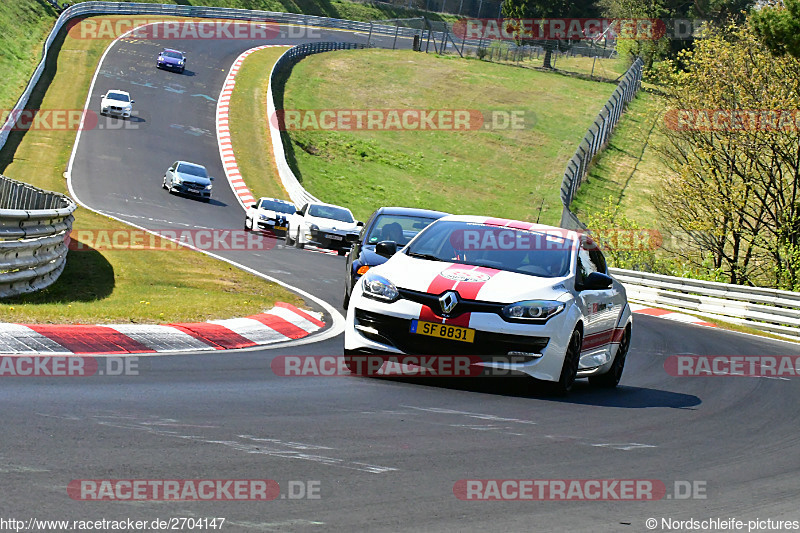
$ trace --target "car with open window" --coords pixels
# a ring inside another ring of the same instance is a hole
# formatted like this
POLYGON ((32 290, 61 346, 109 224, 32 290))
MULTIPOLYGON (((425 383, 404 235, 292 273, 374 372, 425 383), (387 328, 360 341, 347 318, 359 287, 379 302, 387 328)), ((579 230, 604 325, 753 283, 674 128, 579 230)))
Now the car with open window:
POLYGON ((394 241, 399 249, 405 246, 414 236, 431 223, 448 214, 440 211, 402 207, 381 207, 372 214, 359 235, 349 235, 353 242, 351 249, 346 258, 346 270, 343 308, 347 309, 350 296, 353 287, 364 273, 373 267, 386 262, 387 258, 376 253, 375 248, 378 242, 394 241))
POLYGON ((482 371, 500 370, 521 373, 550 384, 554 392, 567 393, 577 378, 588 378, 593 385, 615 388, 621 379, 630 343, 633 318, 624 287, 608 273, 605 258, 593 240, 585 234, 528 222, 472 216, 447 216, 432 222, 401 250, 390 242, 377 242, 376 253, 390 258, 386 262, 367 271, 353 289, 347 314, 344 343, 345 362, 353 372, 364 374, 360 356, 388 358, 400 354, 447 356, 462 354, 472 356, 471 366, 482 367, 482 371))

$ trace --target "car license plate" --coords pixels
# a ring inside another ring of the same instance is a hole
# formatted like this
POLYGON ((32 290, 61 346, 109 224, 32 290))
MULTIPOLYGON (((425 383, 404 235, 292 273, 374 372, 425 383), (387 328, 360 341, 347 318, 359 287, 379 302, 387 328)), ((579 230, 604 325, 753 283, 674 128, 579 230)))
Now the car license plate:
POLYGON ((326 234, 326 238, 329 240, 333 240, 340 241, 342 240, 342 236, 338 235, 330 234, 326 234))
POLYGON ((187 189, 189 193, 195 194, 199 194, 201 192, 197 189, 194 189, 191 188, 187 189))
POLYGON ((285 231, 287 229, 286 226, 283 226, 277 225, 273 227, 275 228, 273 229, 279 230, 283 230, 285 231))
POLYGON ((411 333, 471 343, 474 342, 474 338, 476 330, 462 327, 416 320, 412 320, 410 330, 411 333))

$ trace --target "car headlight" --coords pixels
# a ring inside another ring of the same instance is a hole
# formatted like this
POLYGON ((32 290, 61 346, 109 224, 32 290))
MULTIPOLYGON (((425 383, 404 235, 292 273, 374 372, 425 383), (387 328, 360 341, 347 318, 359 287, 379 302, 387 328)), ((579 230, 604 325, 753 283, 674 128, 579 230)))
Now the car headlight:
POLYGON ((182 183, 182 179, 178 176, 173 176, 173 183, 178 185, 182 183))
POLYGON ((205 188, 207 190, 211 190, 212 188, 212 184, 208 184, 205 188))
POLYGON ((259 214, 259 219, 262 220, 267 220, 270 218, 263 214, 261 214, 260 216, 259 214))
POLYGON ((178 64, 179 66, 183 66, 184 64, 184 62, 183 61, 179 61, 178 64))
POLYGON ((512 320, 516 320, 528 322, 545 322, 549 319, 563 310, 565 306, 563 302, 554 301, 532 300, 513 303, 503 307, 502 312, 504 317, 512 320))
POLYGON ((362 279, 362 286, 364 295, 370 298, 385 302, 392 302, 397 300, 400 296, 398 291, 394 284, 384 277, 368 272, 362 279))

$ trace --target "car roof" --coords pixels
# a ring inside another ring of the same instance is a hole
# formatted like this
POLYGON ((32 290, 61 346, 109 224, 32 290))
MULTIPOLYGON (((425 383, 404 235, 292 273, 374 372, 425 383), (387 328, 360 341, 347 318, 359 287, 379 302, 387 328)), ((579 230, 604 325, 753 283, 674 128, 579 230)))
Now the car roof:
POLYGON ((177 163, 178 165, 183 164, 185 164, 199 167, 206 168, 204 165, 199 164, 188 161, 182 160, 178 160, 177 163))
POLYGON ((414 216, 435 218, 439 218, 450 215, 448 213, 432 210, 394 206, 388 206, 379 208, 375 211, 374 215, 383 214, 391 215, 414 216))
POLYGON ((266 200, 273 201, 290 205, 294 205, 291 201, 280 199, 269 197, 259 197, 259 202, 263 200, 266 200))
POLYGON ((169 48, 165 48, 162 50, 162 54, 164 52, 175 52, 183 55, 185 53, 179 50, 169 48))
MULTIPOLYGON (((552 231, 565 232, 570 231, 563 228, 541 224, 509 219, 482 216, 468 215, 449 215, 439 220, 469 222, 500 227, 507 227, 530 231, 552 231)), ((578 234, 577 230, 575 233, 578 234)))
POLYGON ((307 205, 312 206, 310 205, 314 205, 329 206, 344 209, 345 209, 350 212, 350 209, 346 207, 334 204, 316 201, 317 202, 308 202, 307 205))

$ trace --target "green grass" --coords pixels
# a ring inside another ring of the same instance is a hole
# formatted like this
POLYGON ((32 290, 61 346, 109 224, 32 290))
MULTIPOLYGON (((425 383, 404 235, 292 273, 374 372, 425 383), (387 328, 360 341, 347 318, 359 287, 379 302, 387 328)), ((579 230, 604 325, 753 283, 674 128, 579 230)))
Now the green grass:
POLYGON ((598 155, 589 171, 588 180, 581 187, 571 207, 582 220, 587 214, 603 208, 605 198, 610 197, 628 217, 644 227, 651 228, 659 217, 651 200, 667 170, 655 147, 664 142, 660 127, 664 105, 663 97, 641 90, 624 113, 606 149, 598 155))
MULTIPOLYGON (((129 322, 143 323, 204 320, 254 314, 270 308, 277 299, 301 306, 302 300, 281 287, 196 252, 181 249, 172 251, 94 250, 69 252, 66 270, 55 284, 44 290, 28 295, 5 299, 0 304, 0 322, 110 323, 129 322)), ((63 175, 75 137, 75 131, 32 130, 23 135, 14 131, 0 154, 0 172, 10 177, 49 190, 67 193, 63 175)), ((108 42, 103 40, 62 38, 58 40, 41 85, 33 92, 30 108, 61 109, 82 108, 95 67, 108 42)), ((123 229, 128 226, 79 208, 75 215, 74 231, 123 229)))
POLYGON ((237 75, 229 113, 231 140, 235 153, 238 167, 246 184, 256 198, 263 196, 290 199, 281 184, 274 162, 269 131, 267 122, 266 95, 270 72, 275 62, 287 49, 283 47, 263 49, 248 56, 237 75), (263 117, 256 121, 254 117, 263 117))
POLYGON ((0 119, 4 119, 8 110, 12 108, 22 93, 41 58, 42 45, 53 25, 57 15, 52 7, 44 1, 28 0, 0 1, 0 64, 0 71, 3 81, 0 85, 0 119))
POLYGON ((340 51, 309 57, 296 65, 286 85, 284 108, 291 109, 448 109, 504 112, 519 111, 526 113, 526 128, 488 131, 292 131, 288 155, 305 187, 318 198, 350 207, 361 220, 381 205, 403 205, 438 209, 455 213, 473 213, 536 221, 542 206, 541 222, 557 224, 561 210, 559 188, 564 168, 590 123, 614 88, 608 84, 486 62, 402 51, 340 51))

